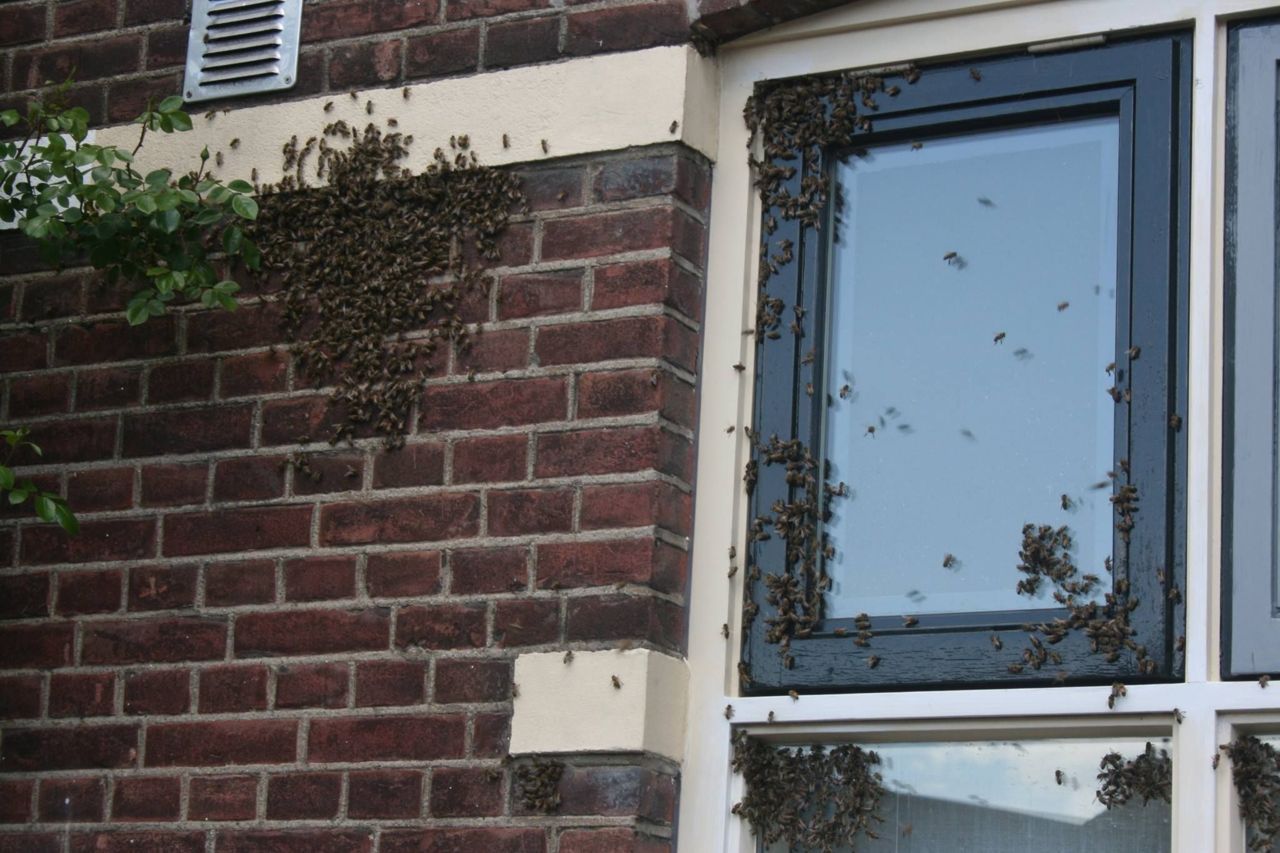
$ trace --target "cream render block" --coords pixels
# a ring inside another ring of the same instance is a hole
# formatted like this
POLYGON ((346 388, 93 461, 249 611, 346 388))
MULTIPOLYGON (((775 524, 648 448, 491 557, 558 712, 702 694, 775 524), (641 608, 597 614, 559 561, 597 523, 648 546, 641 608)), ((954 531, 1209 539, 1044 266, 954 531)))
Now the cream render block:
POLYGON ((513 710, 510 750, 511 754, 547 753, 647 751, 681 762, 683 756, 688 667, 683 659, 648 650, 577 651, 567 664, 564 652, 521 654, 515 663, 515 683, 519 686, 513 710))

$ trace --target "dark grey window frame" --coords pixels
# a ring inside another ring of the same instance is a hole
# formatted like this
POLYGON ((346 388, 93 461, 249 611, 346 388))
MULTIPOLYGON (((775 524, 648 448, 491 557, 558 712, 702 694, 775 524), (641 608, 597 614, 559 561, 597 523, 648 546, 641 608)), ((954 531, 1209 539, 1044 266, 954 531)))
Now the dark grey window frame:
MULTIPOLYGON (((1156 667, 1144 673, 1131 653, 1112 663, 1093 653, 1083 632, 1074 632, 1055 648, 1071 663, 1068 684, 1180 680, 1184 605, 1170 590, 1184 585, 1186 430, 1171 428, 1174 416, 1185 416, 1189 211, 1191 42, 1188 34, 1170 34, 1058 54, 1006 56, 926 68, 919 84, 905 86, 897 98, 881 98, 871 131, 855 133, 847 145, 859 146, 1084 115, 1121 116, 1119 291, 1116 344, 1117 364, 1132 341, 1141 341, 1143 353, 1122 381, 1132 388, 1132 402, 1116 406, 1116 458, 1129 460, 1129 480, 1141 488, 1141 509, 1127 549, 1116 535, 1113 580, 1126 579, 1138 606, 1130 618, 1156 667), (980 68, 982 84, 975 86, 969 69, 980 68)), ((765 620, 776 613, 759 572, 748 571, 748 596, 761 609, 744 636, 743 659, 752 679, 742 687, 745 693, 1050 685, 1060 667, 1008 671, 1027 642, 1023 623, 1053 618, 1057 611, 922 616, 912 628, 896 616, 872 619, 873 648, 854 648, 855 620, 826 619, 808 636, 790 638, 790 668, 776 644, 767 642, 765 620), (864 661, 873 652, 884 662, 873 669, 864 661), (990 641, 993 632, 1004 641, 1000 650, 990 641)), ((757 342, 754 425, 757 435, 797 439, 820 449, 821 395, 807 395, 806 384, 821 387, 823 342, 819 330, 812 344, 819 357, 804 364, 800 343, 789 334, 757 342)), ((816 232, 782 216, 776 208, 761 213, 782 223, 772 239, 793 241, 796 260, 768 279, 766 291, 818 318, 824 316, 828 227, 816 232)), ((791 495, 779 468, 761 464, 750 510, 753 519, 791 495)), ((783 544, 776 538, 748 546, 748 566, 764 568, 785 559, 783 544)), ((804 176, 798 169, 790 189, 796 193, 804 176)), ((815 168, 829 169, 826 151, 815 168)))
POLYGON ((1277 412, 1278 339, 1276 289, 1280 282, 1277 272, 1277 120, 1277 77, 1280 72, 1280 21, 1238 23, 1229 30, 1224 265, 1225 280, 1224 515, 1223 673, 1230 677, 1280 672, 1280 613, 1275 578, 1278 555, 1277 437, 1280 433, 1277 412))

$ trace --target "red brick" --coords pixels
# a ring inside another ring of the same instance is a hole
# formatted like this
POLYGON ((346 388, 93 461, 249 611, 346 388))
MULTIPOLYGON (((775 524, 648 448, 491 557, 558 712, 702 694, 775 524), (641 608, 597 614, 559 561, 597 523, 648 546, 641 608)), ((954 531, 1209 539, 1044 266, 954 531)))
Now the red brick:
POLYGON ((37 526, 24 528, 22 542, 22 562, 31 564, 52 563, 100 562, 146 558, 154 553, 155 524, 153 520, 82 521, 78 535, 69 538, 58 526, 37 526))
POLYGON ((249 447, 252 428, 252 407, 248 405, 226 405, 210 407, 125 415, 123 431, 123 456, 128 457, 150 456, 174 453, 193 453, 249 447))
POLYGON ((687 342, 688 332, 671 319, 659 316, 621 318, 590 323, 578 323, 540 328, 535 347, 540 363, 545 365, 602 362, 618 359, 653 358, 666 358, 687 369, 695 367, 687 342))
POLYGON ((302 20, 302 40, 306 42, 349 38, 361 35, 387 33, 409 28, 436 21, 439 8, 439 0, 409 0, 392 4, 373 4, 360 0, 339 0, 315 5, 302 20))
POLYGON ((492 775, 489 770, 474 768, 452 768, 438 767, 433 772, 429 808, 431 816, 439 818, 450 817, 487 817, 501 814, 503 802, 503 774, 492 775))
POLYGON ((501 435, 469 439, 460 439, 455 443, 453 451, 453 482, 457 484, 479 482, 522 481, 526 478, 528 437, 521 435, 501 435))
POLYGON ((485 548, 453 551, 450 557, 451 577, 451 591, 456 594, 499 593, 525 589, 528 585, 527 552, 525 548, 485 548))
POLYGON ((363 480, 364 458, 363 453, 342 452, 307 453, 304 463, 294 464, 293 491, 294 495, 313 495, 361 489, 363 480))
POLYGON ((134 473, 132 468, 113 468, 77 471, 69 474, 67 481, 67 500, 76 512, 92 512, 129 509, 133 503, 133 487, 134 473))
POLYGON ((224 620, 198 617, 167 617, 143 620, 87 622, 83 628, 82 660, 88 664, 119 664, 222 659, 225 653, 227 626, 224 620))
POLYGON ((22 832, 0 834, 0 853, 62 853, 63 849, 62 841, 63 837, 62 833, 56 834, 32 833, 22 832))
POLYGON ((357 503, 342 503, 326 504, 321 508, 320 525, 320 543, 325 546, 358 544, 433 541, 473 536, 479 531, 479 502, 477 496, 469 494, 442 494, 357 503))
POLYGON ((47 363, 47 346, 48 336, 44 334, 8 332, 0 337, 0 363, 5 365, 7 371, 33 370, 45 367, 47 363))
POLYGON ((407 445, 401 449, 382 451, 376 458, 373 482, 374 488, 387 488, 436 485, 443 484, 443 468, 444 454, 443 445, 433 442, 407 445))
POLYGON ((197 566, 189 565, 176 567, 162 566, 136 567, 130 570, 128 610, 133 611, 151 611, 188 608, 194 607, 197 580, 197 566))
POLYGON ((153 366, 149 372, 147 387, 147 402, 151 404, 209 400, 212 396, 214 375, 214 362, 208 359, 200 359, 153 366))
POLYGON ((0 748, 0 772, 65 770, 134 767, 137 761, 138 727, 131 725, 79 725, 81 726, 49 729, 32 729, 10 728, 5 731, 3 744, 0 748))
POLYGON ((49 575, 45 572, 37 572, 15 575, 0 575, 0 619, 18 619, 47 616, 49 612, 48 602, 50 585, 49 575))
POLYGON ((38 442, 44 453, 43 460, 44 464, 96 461, 113 458, 117 430, 115 417, 102 418, 63 420, 40 424, 38 442))
POLYGON ((190 353, 213 352, 271 345, 282 339, 280 323, 282 312, 281 306, 273 302, 257 305, 245 306, 234 312, 218 310, 196 312, 189 317, 187 329, 187 349, 190 353))
POLYGON ((367 41, 334 47, 330 49, 331 56, 329 64, 329 83, 332 88, 343 89, 358 87, 383 85, 400 79, 403 44, 397 40, 367 41))
POLYGON ((205 846, 203 833, 194 832, 114 831, 75 835, 71 839, 71 853, 203 853, 205 846))
POLYGON ((269 603, 275 599, 275 566, 270 560, 251 560, 242 562, 210 564, 205 571, 205 605, 214 607, 269 603))
POLYGON ((34 625, 0 626, 0 669, 29 668, 45 668, 69 665, 72 660, 74 632, 74 626, 68 622, 34 625))
POLYGON ((0 20, 0 46, 6 47, 27 42, 43 41, 46 37, 46 11, 47 7, 44 3, 23 5, 10 5, 5 10, 5 14, 0 20))
POLYGON ((579 377, 578 418, 615 417, 658 411, 666 419, 691 429, 695 427, 695 403, 692 387, 666 372, 644 369, 583 374, 579 377))
POLYGON ((479 57, 479 27, 467 27, 462 29, 452 29, 409 38, 406 45, 405 60, 405 71, 407 79, 435 77, 472 71, 477 68, 479 57))
POLYGON ((348 691, 348 667, 344 664, 325 664, 305 665, 292 664, 279 667, 277 678, 275 708, 300 708, 313 707, 340 708, 346 706, 348 691))
POLYGON ((354 819, 369 819, 373 818, 396 819, 417 818, 421 811, 422 774, 415 771, 354 771, 349 774, 348 816, 354 819))
POLYGON ((357 663, 356 672, 356 707, 411 705, 421 702, 424 697, 425 666, 422 662, 391 660, 387 661, 369 661, 357 663))
POLYGON ((33 675, 27 676, 10 676, 0 677, 0 720, 32 718, 40 717, 41 687, 41 677, 33 675))
POLYGON ((240 721, 153 724, 148 727, 146 765, 152 767, 217 766, 248 764, 273 764, 292 763, 296 758, 297 720, 254 720, 240 721))
POLYGON ((104 780, 99 778, 80 778, 62 779, 53 778, 42 780, 38 797, 39 816, 42 822, 82 822, 102 820, 104 815, 105 787, 104 780))
POLYGON ((582 269, 510 275, 503 278, 501 286, 501 296, 498 309, 500 319, 507 319, 566 313, 582 310, 582 269))
POLYGON ((190 702, 190 683, 188 671, 179 669, 153 670, 131 673, 126 676, 124 709, 127 714, 138 715, 175 715, 187 712, 190 702))
POLYGON ((319 830, 305 830, 291 831, 263 830, 224 832, 218 834, 217 853, 373 853, 373 839, 369 830, 340 830, 327 828, 319 830))
POLYGON ((567 386, 563 379, 556 377, 519 380, 507 380, 479 383, 459 383, 430 387, 425 391, 421 409, 420 429, 432 431, 491 428, 522 425, 565 419, 567 409, 567 386))
POLYGON ((186 13, 187 4, 182 0, 126 0, 126 12, 124 21, 127 26, 152 23, 164 20, 181 20, 186 13))
POLYGON ((691 531, 692 511, 690 495, 665 482, 650 482, 613 485, 589 486, 583 488, 580 523, 583 530, 650 526, 654 524, 680 535, 689 536, 691 531))
POLYGON ((558 787, 561 797, 560 814, 637 817, 659 823, 668 823, 674 818, 675 783, 672 777, 640 766, 600 767, 582 767, 568 766, 558 787))
POLYGON ((62 81, 74 75, 81 81, 116 76, 139 70, 141 39, 133 34, 67 44, 59 47, 25 51, 14 56, 11 81, 15 88, 37 88, 50 81, 62 81))
POLYGON ((187 464, 160 464, 143 466, 141 476, 141 505, 146 507, 191 505, 203 503, 205 499, 208 467, 205 463, 187 464))
POLYGON ((70 406, 70 373, 42 373, 33 376, 13 378, 10 382, 9 398, 10 402, 10 418, 20 419, 67 412, 70 406))
POLYGON ((195 776, 191 778, 188 811, 188 819, 210 821, 242 821, 253 820, 256 816, 257 779, 252 776, 195 776))
POLYGON ((628 828, 604 828, 602 829, 582 829, 568 830, 560 835, 560 853, 671 853, 671 840, 643 836, 628 828))
POLYGON ((188 38, 188 27, 167 27, 152 30, 147 33, 147 68, 151 70, 183 65, 185 61, 188 38))
POLYGON ((267 685, 268 673, 266 667, 254 665, 232 665, 206 668, 199 674, 199 713, 229 713, 267 710, 267 685))
POLYGON ((23 823, 28 822, 31 818, 31 802, 35 784, 34 780, 0 780, 0 824, 23 823))
POLYGON ((491 24, 486 37, 485 60, 486 68, 499 68, 551 61, 559 56, 560 17, 542 17, 534 19, 491 24))
POLYGON ((449 0, 446 7, 446 17, 448 21, 496 17, 514 13, 549 8, 549 0, 449 0))
POLYGON ((103 571, 67 572, 59 573, 57 609, 61 615, 115 612, 120 609, 122 593, 122 573, 115 570, 103 571))
POLYGON ((656 427, 609 428, 539 435, 535 472, 538 477, 558 477, 591 474, 624 473, 653 469, 663 470, 665 466, 659 466, 660 435, 656 427))
POLYGON ((237 619, 234 651, 237 656, 331 654, 339 652, 384 650, 389 647, 390 613, 384 608, 371 608, 363 610, 294 610, 277 612, 244 614, 237 619))
MULTIPOLYGON (((263 405, 262 441, 264 445, 304 443, 329 437, 343 418, 343 409, 332 407, 326 397, 301 397, 278 400, 268 400, 263 405)), ((368 432, 357 429, 357 437, 368 432)))
POLYGON ((559 639, 559 599, 539 599, 537 600, 501 601, 497 603, 494 628, 495 640, 499 646, 504 648, 551 643, 559 639))
POLYGON ((682 43, 688 39, 689 26, 686 5, 681 2, 657 2, 615 7, 608 7, 569 15, 565 55, 580 56, 620 50, 636 50, 655 46, 682 43))
POLYGON ((452 605, 412 606, 403 608, 399 611, 396 628, 396 646, 402 649, 415 648, 427 650, 469 648, 482 648, 486 645, 485 606, 481 604, 458 604, 452 605))
POLYGON ((505 702, 511 697, 512 671, 510 662, 503 660, 478 660, 471 658, 439 659, 436 668, 433 699, 438 704, 489 702, 505 702))
POLYGON ((86 276, 79 273, 69 273, 27 282, 22 289, 22 301, 21 318, 35 323, 57 317, 65 317, 81 313, 83 303, 84 287, 86 276))
POLYGON ((464 717, 456 715, 418 715, 414 716, 395 716, 324 718, 313 720, 310 729, 308 754, 311 762, 429 761, 463 757, 464 717))
POLYGON ((588 213, 549 220, 544 225, 542 248, 542 260, 561 260, 587 258, 645 250, 674 248, 677 228, 683 225, 679 218, 686 216, 667 205, 642 209, 588 213))
POLYGON ((286 776, 271 776, 268 781, 267 807, 266 816, 268 820, 314 819, 331 819, 337 817, 342 777, 340 773, 297 773, 286 776))
POLYGON ((529 364, 530 328, 516 328, 493 331, 488 331, 470 338, 470 346, 461 349, 455 356, 452 368, 453 375, 467 375, 521 369, 529 364))
POLYGON ((220 460, 216 464, 214 476, 214 501, 256 501, 282 497, 285 489, 285 457, 256 455, 220 460))
POLYGON ((441 556, 439 552, 430 551, 368 554, 365 573, 367 593, 373 597, 414 597, 436 594, 439 590, 441 556))
POLYGON ((474 724, 473 752, 476 757, 505 757, 508 753, 510 730, 510 718, 505 714, 476 714, 474 724))
POLYGON ((182 78, 176 73, 166 73, 161 75, 144 78, 128 78, 111 82, 108 91, 108 100, 107 119, 111 122, 131 122, 147 109, 148 105, 157 103, 180 89, 182 78))
POLYGON ((308 506, 280 506, 238 509, 204 513, 190 513, 165 516, 165 555, 176 556, 304 546, 309 544, 312 507, 308 506))
POLYGON ((573 524, 573 511, 574 495, 572 490, 563 489, 492 491, 488 493, 488 520, 489 534, 495 536, 512 536, 571 531, 573 524))
POLYGON ((143 327, 132 327, 123 321, 105 321, 88 324, 63 326, 57 333, 55 339, 55 356, 57 364, 95 364, 117 361, 152 358, 174 354, 176 350, 175 324, 172 317, 151 318, 143 327))
POLYGON ((113 714, 115 676, 111 673, 98 673, 76 674, 55 673, 50 677, 49 714, 50 718, 108 716, 113 714))
POLYGON ((571 598, 567 605, 565 639, 570 642, 576 641, 647 640, 661 646, 679 650, 683 645, 685 632, 683 608, 676 604, 649 596, 592 596, 571 598))
MULTIPOLYGON (((108 408, 115 408, 135 404, 140 400, 141 370, 137 368, 120 367, 79 372, 77 377, 76 396, 76 411, 83 411, 108 408)), ((114 430, 112 443, 114 446, 114 430)))
POLYGON ((116 780, 112 808, 112 820, 117 821, 174 821, 180 817, 180 804, 181 782, 178 777, 125 777, 116 780))
POLYGON ((538 544, 538 587, 544 589, 633 583, 649 585, 664 592, 680 592, 685 588, 685 552, 652 537, 631 539, 538 544))
POLYGON ((381 853, 478 853, 546 853, 545 833, 542 829, 528 828, 506 828, 486 827, 464 828, 460 827, 387 831, 383 833, 380 848, 381 853))
POLYGON ((286 561, 284 565, 285 591, 286 601, 312 601, 348 598, 355 596, 355 558, 346 556, 330 556, 326 557, 309 557, 286 561))
MULTIPOLYGON (((287 374, 287 360, 274 350, 268 352, 228 357, 223 360, 220 382, 220 395, 225 398, 256 395, 284 391, 287 374)), ((316 7, 317 11, 326 7, 316 7)))

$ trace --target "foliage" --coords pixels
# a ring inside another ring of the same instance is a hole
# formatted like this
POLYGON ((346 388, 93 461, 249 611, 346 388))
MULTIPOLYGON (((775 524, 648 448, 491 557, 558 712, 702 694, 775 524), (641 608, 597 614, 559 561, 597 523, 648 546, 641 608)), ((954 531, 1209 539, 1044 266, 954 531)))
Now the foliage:
POLYGON ((58 265, 83 256, 111 282, 135 282, 139 288, 127 305, 126 317, 134 326, 164 312, 174 299, 198 300, 207 307, 235 308, 236 281, 218 275, 217 254, 223 254, 226 262, 239 258, 251 270, 260 266, 259 248, 243 234, 242 223, 256 218, 258 209, 251 184, 239 180, 224 185, 205 171, 209 150, 202 150, 200 170, 176 177, 167 167, 140 174, 133 164, 149 132, 173 133, 191 130, 192 124, 177 95, 149 107, 138 119, 139 139, 132 151, 87 142, 89 116, 85 109, 66 105, 67 82, 42 101, 31 101, 24 114, 12 109, 0 112, 0 125, 20 128, 20 136, 0 142, 0 222, 17 222, 24 233, 37 241, 47 262, 58 265))
POLYGON ((27 439, 28 433, 26 429, 0 430, 0 437, 4 442, 3 450, 4 456, 0 466, 0 496, 7 496, 7 503, 12 506, 21 505, 31 498, 35 513, 42 521, 58 523, 67 533, 74 534, 78 532, 79 524, 66 501, 57 495, 42 490, 29 480, 18 480, 10 464, 16 454, 28 451, 38 456, 43 455, 40 447, 27 439))

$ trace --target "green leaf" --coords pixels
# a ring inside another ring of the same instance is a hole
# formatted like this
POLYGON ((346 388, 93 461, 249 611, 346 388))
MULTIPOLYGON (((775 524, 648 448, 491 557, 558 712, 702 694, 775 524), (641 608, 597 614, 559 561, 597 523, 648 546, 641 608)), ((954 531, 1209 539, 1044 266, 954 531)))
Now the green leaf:
POLYGON ((34 497, 34 508, 36 515, 43 521, 52 523, 55 519, 55 506, 46 494, 40 493, 34 497))
POLYGON ((0 490, 6 491, 12 489, 14 482, 14 473, 12 469, 6 466, 0 465, 0 490))
POLYGON ((161 113, 172 113, 180 109, 183 103, 182 97, 177 95, 173 95, 167 97, 161 101, 156 110, 161 113))
POLYGON ((246 194, 252 194, 254 191, 254 187, 246 181, 239 179, 230 181, 227 185, 228 188, 236 192, 246 194))
POLYGON ((24 488, 19 487, 9 491, 8 500, 11 505, 17 505, 23 503, 29 495, 28 491, 24 488))
POLYGON ((17 110, 11 109, 0 111, 0 123, 7 127, 12 127, 20 121, 20 116, 17 110))
POLYGON ((176 231, 181 221, 181 215, 177 210, 169 209, 160 212, 156 217, 156 221, 160 228, 165 233, 172 233, 176 231))
POLYGON ((255 242, 245 239, 242 249, 241 255, 247 268, 251 270, 259 270, 261 266, 261 253, 255 242))
POLYGON ((148 303, 146 299, 141 300, 134 300, 129 303, 126 309, 126 318, 131 326, 141 325, 149 318, 148 303))
POLYGON ((255 220, 258 214, 258 204, 252 197, 245 195, 238 195, 233 197, 231 202, 233 211, 238 215, 247 220, 255 220))
POLYGON ((59 500, 55 505, 55 514, 57 522, 69 536, 78 534, 80 528, 78 520, 68 505, 63 501, 59 500))
POLYGON ((135 203, 138 210, 143 213, 148 215, 156 212, 156 204, 155 200, 152 196, 144 194, 138 197, 135 203))
POLYGON ((242 247, 243 235, 241 229, 235 226, 229 226, 223 233, 223 243, 225 251, 229 255, 233 255, 238 253, 242 247))
POLYGON ((193 127, 192 122, 188 114, 179 110, 171 113, 169 116, 173 129, 180 132, 190 131, 193 127))

